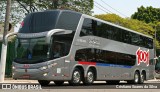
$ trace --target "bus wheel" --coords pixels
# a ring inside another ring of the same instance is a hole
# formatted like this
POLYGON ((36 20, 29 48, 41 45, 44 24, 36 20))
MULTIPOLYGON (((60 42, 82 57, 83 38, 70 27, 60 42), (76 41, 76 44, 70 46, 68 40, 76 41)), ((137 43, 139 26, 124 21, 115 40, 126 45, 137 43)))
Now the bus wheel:
POLYGON ((91 85, 94 81, 95 78, 93 70, 89 69, 87 73, 86 77, 83 82, 85 85, 91 85))
POLYGON ((57 86, 63 85, 64 81, 54 81, 55 85, 59 85, 57 86))
POLYGON ((79 85, 81 81, 82 77, 81 72, 78 68, 75 68, 72 74, 72 78, 69 82, 70 85, 79 85))
POLYGON ((139 83, 142 84, 144 83, 145 78, 145 74, 143 72, 140 76, 140 80, 139 83))
POLYGON ((41 86, 45 86, 49 85, 50 81, 46 80, 38 80, 38 81, 41 86))
POLYGON ((140 76, 138 72, 136 71, 134 75, 134 80, 131 80, 127 81, 127 83, 132 84, 138 84, 140 79, 140 76))

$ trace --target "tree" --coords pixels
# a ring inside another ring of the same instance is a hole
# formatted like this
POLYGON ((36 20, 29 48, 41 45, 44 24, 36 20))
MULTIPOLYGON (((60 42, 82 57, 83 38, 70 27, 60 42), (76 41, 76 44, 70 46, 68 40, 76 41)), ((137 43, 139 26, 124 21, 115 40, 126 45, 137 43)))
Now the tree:
POLYGON ((100 15, 95 15, 95 17, 96 17, 103 20, 111 22, 116 24, 121 25, 121 24, 123 20, 124 19, 119 16, 115 14, 102 14, 100 15))
POLYGON ((139 21, 143 21, 147 23, 155 29, 156 33, 156 40, 158 40, 156 43, 156 47, 158 45, 159 47, 160 43, 160 36, 159 38, 160 34, 160 8, 154 8, 151 6, 144 8, 146 7, 140 6, 142 7, 138 8, 138 11, 134 13, 131 17, 131 18, 141 20, 139 21))
MULTIPOLYGON (((14 24, 15 23, 17 23, 22 20, 22 19, 25 15, 25 12, 22 7, 21 7, 16 3, 14 3, 16 2, 12 0, 11 9, 10 18, 10 22, 14 24)), ((0 14, 0 22, 4 22, 5 13, 6 7, 6 0, 2 0, 1 2, 0 0, 0 6, 1 4, 0 9, 1 13, 0 14)))
POLYGON ((148 23, 156 21, 160 21, 160 8, 154 8, 151 6, 144 8, 146 7, 140 6, 142 7, 138 8, 138 11, 134 13, 131 17, 131 18, 141 20, 139 21, 143 21, 147 23, 148 23))
MULTIPOLYGON (((32 12, 47 10, 54 9, 63 9, 72 10, 87 14, 91 14, 92 13, 91 11, 93 8, 93 0, 12 0, 11 13, 11 18, 12 23, 16 23, 22 20, 25 15, 32 12)), ((3 21, 4 21, 5 8, 6 4, 6 0, 1 0, 0 3, 1 6, 0 7, 1 12, 0 17, 0 22, 3 21)))

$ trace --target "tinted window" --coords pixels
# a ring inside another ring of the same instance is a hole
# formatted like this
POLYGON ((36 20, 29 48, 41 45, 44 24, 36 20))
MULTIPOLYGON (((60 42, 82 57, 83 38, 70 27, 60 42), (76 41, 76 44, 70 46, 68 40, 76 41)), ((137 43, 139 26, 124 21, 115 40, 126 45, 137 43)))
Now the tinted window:
POLYGON ((115 40, 121 41, 120 40, 121 35, 120 37, 121 34, 121 30, 120 32, 119 29, 110 25, 108 25, 104 23, 90 19, 87 18, 85 19, 84 20, 80 34, 80 36, 87 36, 91 35, 101 37, 110 39, 115 40))
POLYGON ((111 64, 126 65, 131 66, 135 65, 136 60, 136 56, 134 55, 132 55, 120 53, 109 51, 102 50, 98 49, 93 49, 95 48, 89 49, 90 48, 86 49, 81 49, 77 51, 76 50, 75 59, 77 61, 82 61, 93 62, 102 63, 111 64))
POLYGON ((120 65, 129 65, 130 66, 135 65, 136 60, 136 56, 132 55, 125 54, 117 53, 116 57, 117 55, 117 64, 120 65))
POLYGON ((60 57, 68 55, 70 50, 74 35, 75 32, 71 33, 73 34, 68 34, 54 35, 53 35, 52 39, 53 37, 52 42, 51 50, 52 48, 51 53, 52 53, 51 56, 53 58, 57 58, 59 57, 54 57, 54 52, 57 52, 57 49, 60 49, 59 51, 61 55, 60 56, 60 57), (58 48, 57 47, 58 45, 58 48))
POLYGON ((143 47, 152 49, 153 47, 153 40, 144 36, 128 31, 114 26, 107 24, 106 24, 102 22, 96 21, 91 19, 85 18, 84 20, 80 34, 80 36, 89 36, 91 35, 105 38, 117 41, 123 42, 125 43, 134 45, 143 47))
POLYGON ((122 31, 122 42, 126 43, 131 44, 131 33, 129 31, 123 30, 122 31))
POLYGON ((139 45, 139 35, 138 35, 134 33, 132 33, 131 38, 131 44, 134 45, 139 45))
POLYGON ((140 36, 139 41, 139 46, 144 47, 146 47, 146 40, 148 40, 144 38, 146 37, 140 36))
POLYGON ((152 49, 153 47, 153 39, 149 38, 147 38, 147 44, 146 44, 148 48, 152 49))
POLYGON ((38 38, 36 39, 18 39, 16 45, 16 57, 15 62, 23 64, 33 64, 37 63, 44 62, 47 60, 49 60, 49 56, 48 51, 49 53, 49 47, 48 49, 49 45, 47 43, 46 45, 45 38, 38 38))
POLYGON ((64 29, 69 30, 76 31, 78 25, 81 15, 82 14, 70 12, 64 11, 60 14, 59 20, 57 21, 56 28, 60 29, 64 29))
POLYGON ((81 36, 95 35, 96 35, 96 31, 95 33, 96 30, 96 26, 98 24, 94 21, 90 19, 85 19, 83 23, 80 35, 81 36))
POLYGON ((42 12, 32 13, 27 16, 24 20, 22 28, 18 31, 21 33, 36 33, 40 32, 49 31, 56 28, 57 29, 63 29, 75 31, 77 28, 77 26, 79 22, 81 15, 81 14, 73 12, 67 11, 58 11, 54 10, 56 11, 48 11, 42 12))
POLYGON ((34 33, 48 31, 55 28, 55 26, 59 13, 58 11, 53 11, 55 12, 51 11, 53 12, 45 11, 47 12, 43 12, 33 13, 29 14, 24 20, 22 24, 22 28, 20 28, 19 32, 22 33, 34 33))

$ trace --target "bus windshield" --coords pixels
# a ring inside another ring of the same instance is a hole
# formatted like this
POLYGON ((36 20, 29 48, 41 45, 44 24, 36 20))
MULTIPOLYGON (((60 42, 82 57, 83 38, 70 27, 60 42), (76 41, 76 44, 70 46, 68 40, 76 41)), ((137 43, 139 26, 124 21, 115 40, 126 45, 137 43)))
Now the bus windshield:
POLYGON ((81 15, 79 13, 75 13, 64 11, 61 13, 60 12, 55 10, 56 11, 48 11, 42 12, 32 13, 26 16, 26 17, 23 21, 21 25, 21 28, 19 29, 19 33, 36 33, 49 31, 53 29, 62 29, 76 31, 81 15), (70 21, 71 18, 74 21, 70 21))
POLYGON ((17 57, 15 61, 15 62, 20 63, 26 63, 30 64, 43 62, 47 60, 45 59, 49 59, 49 44, 46 44, 45 39, 46 38, 38 38, 34 39, 17 39, 16 50, 16 57, 17 57))

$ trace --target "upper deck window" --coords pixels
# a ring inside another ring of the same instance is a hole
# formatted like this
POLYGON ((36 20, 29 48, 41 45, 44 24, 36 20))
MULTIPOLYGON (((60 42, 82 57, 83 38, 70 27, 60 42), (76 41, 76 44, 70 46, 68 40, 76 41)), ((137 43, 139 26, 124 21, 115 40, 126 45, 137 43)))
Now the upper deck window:
POLYGON ((82 14, 76 13, 71 12, 63 11, 60 15, 56 25, 57 30, 58 29, 64 29, 69 30, 76 31, 78 25, 81 15, 82 14))
POLYGON ((80 34, 81 38, 83 36, 95 36, 104 38, 113 40, 129 44, 138 46, 147 48, 152 49, 153 49, 153 39, 150 38, 142 35, 137 34, 121 28, 117 27, 116 26, 101 22, 93 19, 85 18, 83 22, 83 23, 80 34))

